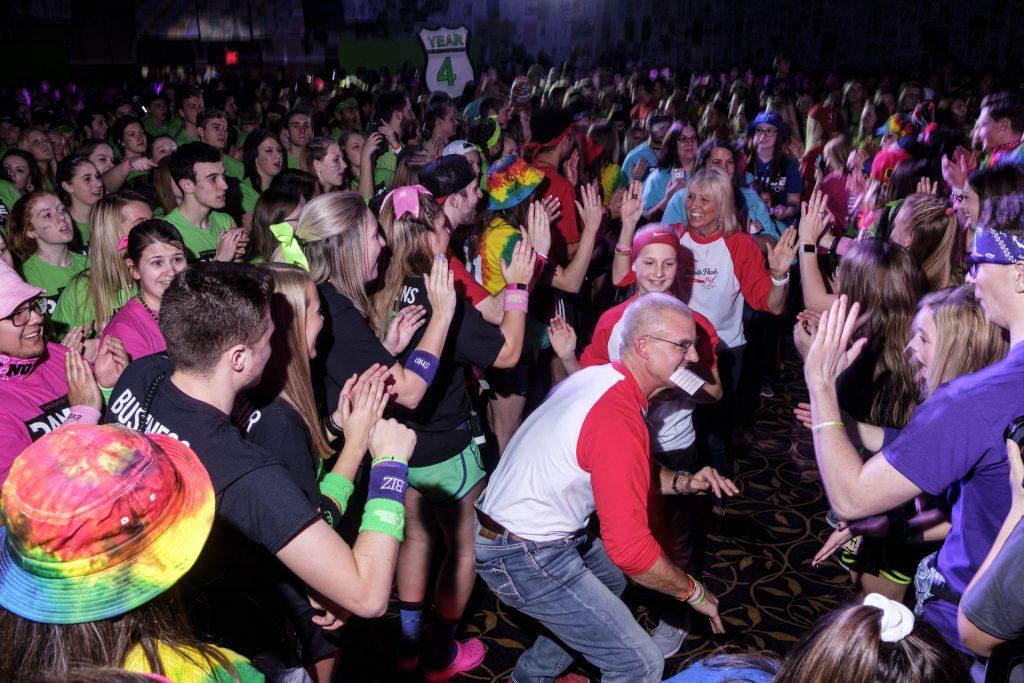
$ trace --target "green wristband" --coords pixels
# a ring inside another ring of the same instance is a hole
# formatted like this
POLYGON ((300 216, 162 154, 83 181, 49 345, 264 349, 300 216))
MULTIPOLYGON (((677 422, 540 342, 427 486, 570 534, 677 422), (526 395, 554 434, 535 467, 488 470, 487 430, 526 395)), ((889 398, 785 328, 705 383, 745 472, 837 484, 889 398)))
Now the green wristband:
POLYGON ((339 474, 332 472, 328 472, 319 484, 320 493, 332 499, 338 507, 339 511, 344 514, 350 497, 354 490, 354 485, 350 480, 339 474))
POLYGON ((374 498, 367 501, 364 510, 360 531, 374 531, 388 535, 400 541, 404 541, 404 527, 405 523, 404 506, 396 501, 383 498, 374 498))
POLYGON ((403 464, 408 464, 406 459, 401 458, 396 456, 379 456, 371 460, 371 467, 375 466, 380 463, 387 462, 397 462, 403 464))

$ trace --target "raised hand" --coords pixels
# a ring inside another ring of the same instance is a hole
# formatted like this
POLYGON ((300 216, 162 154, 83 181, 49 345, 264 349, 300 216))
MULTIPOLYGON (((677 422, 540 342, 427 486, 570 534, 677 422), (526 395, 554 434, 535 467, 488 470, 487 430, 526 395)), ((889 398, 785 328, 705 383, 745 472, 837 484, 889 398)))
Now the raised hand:
POLYGON ((631 164, 630 175, 631 180, 642 180, 645 176, 649 168, 649 161, 646 157, 642 157, 631 164))
POLYGON ((621 213, 622 223, 625 225, 629 225, 635 228, 642 214, 642 183, 638 180, 633 180, 628 187, 622 201, 621 213))
POLYGON ((569 356, 570 354, 575 355, 577 336, 572 326, 562 316, 556 316, 552 318, 547 330, 550 343, 557 356, 561 358, 569 356))
POLYGON ((768 265, 775 279, 783 279, 788 273, 790 265, 797 252, 799 242, 796 229, 790 226, 782 235, 774 247, 769 243, 765 243, 768 254, 768 265))
POLYGON ((112 336, 106 336, 100 345, 94 366, 95 377, 101 386, 109 388, 114 387, 121 374, 132 360, 120 339, 112 336))
POLYGON ((543 258, 547 258, 550 252, 551 242, 550 218, 542 202, 533 201, 528 208, 527 225, 523 234, 535 251, 543 258))
POLYGON ((803 203, 801 216, 798 225, 799 241, 804 244, 817 244, 831 219, 831 215, 827 207, 827 196, 823 193, 816 189, 812 194, 809 201, 803 203))
POLYGON ((917 193, 936 195, 938 194, 938 182, 930 180, 928 177, 924 176, 919 179, 916 190, 917 193))
POLYGON ((847 311, 848 303, 846 295, 841 295, 821 316, 821 320, 813 341, 805 359, 804 369, 806 382, 811 387, 835 386, 836 378, 857 359, 867 342, 867 338, 862 338, 850 344, 860 309, 860 303, 854 302, 847 311))
POLYGON ((506 264, 504 260, 499 261, 502 274, 506 283, 525 285, 529 284, 533 276, 537 258, 536 253, 526 240, 520 240, 514 247, 510 262, 506 264))
POLYGON ((548 195, 541 200, 541 204, 548 217, 549 221, 553 223, 558 221, 562 214, 562 208, 560 200, 556 197, 552 195, 548 195))
POLYGON ((426 312, 424 306, 414 305, 401 309, 392 320, 383 344, 392 355, 397 355, 404 351, 415 333, 426 321, 426 312))
POLYGON ((66 378, 68 389, 68 403, 73 406, 79 405, 91 407, 98 411, 102 411, 103 407, 102 396, 93 373, 91 369, 77 349, 69 349, 64 360, 66 378))
POLYGON ((428 301, 431 304, 431 316, 446 316, 450 320, 454 315, 457 298, 454 286, 454 277, 444 256, 440 255, 434 258, 431 272, 425 279, 428 301))
POLYGON ((592 183, 582 187, 580 192, 582 201, 575 202, 578 213, 581 217, 583 222, 584 231, 596 234, 602 223, 604 209, 599 190, 596 183, 592 183))
POLYGON ((797 314, 797 321, 794 327, 794 342, 798 351, 802 358, 806 358, 808 350, 809 350, 820 321, 820 316, 817 312, 805 310, 797 314))
POLYGON ((341 426, 347 441, 354 440, 358 443, 367 443, 372 429, 381 417, 387 405, 389 398, 385 382, 378 372, 374 372, 371 378, 364 381, 358 380, 355 374, 346 383, 339 397, 338 407, 332 416, 335 423, 341 426))
POLYGON ((369 449, 372 457, 392 456, 407 462, 411 456, 417 440, 415 432, 391 418, 378 420, 371 430, 369 442, 369 449))

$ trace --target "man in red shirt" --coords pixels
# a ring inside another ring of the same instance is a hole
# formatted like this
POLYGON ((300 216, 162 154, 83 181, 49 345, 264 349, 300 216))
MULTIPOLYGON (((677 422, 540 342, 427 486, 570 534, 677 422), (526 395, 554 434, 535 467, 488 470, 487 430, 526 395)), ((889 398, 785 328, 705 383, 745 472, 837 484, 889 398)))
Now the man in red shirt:
POLYGON ((645 415, 650 398, 675 385, 671 379, 678 369, 697 361, 695 320, 687 307, 673 296, 654 292, 637 298, 625 311, 619 362, 582 369, 560 384, 516 432, 477 506, 476 571, 502 602, 540 621, 554 636, 541 635, 519 659, 511 677, 519 683, 548 681, 562 673, 572 660, 568 649, 579 653, 601 670, 603 682, 661 681, 664 655, 618 597, 626 586, 626 574, 639 584, 684 601, 710 618, 713 632, 723 633, 716 597, 669 559, 654 537, 648 515, 653 497, 660 493, 692 494, 713 491, 718 495, 736 492, 733 484, 706 470, 694 475, 662 469, 654 477, 645 415), (595 513, 601 520, 600 537, 594 534, 590 523, 595 513))
POLYGON ((543 198, 554 197, 561 203, 561 217, 552 223, 552 247, 549 256, 563 267, 567 266, 580 241, 580 220, 576 207, 576 183, 578 179, 579 157, 572 132, 573 122, 569 111, 558 108, 545 108, 534 112, 530 120, 532 140, 524 147, 523 158, 543 172, 546 178, 538 190, 543 198), (565 176, 560 172, 565 162, 565 176))

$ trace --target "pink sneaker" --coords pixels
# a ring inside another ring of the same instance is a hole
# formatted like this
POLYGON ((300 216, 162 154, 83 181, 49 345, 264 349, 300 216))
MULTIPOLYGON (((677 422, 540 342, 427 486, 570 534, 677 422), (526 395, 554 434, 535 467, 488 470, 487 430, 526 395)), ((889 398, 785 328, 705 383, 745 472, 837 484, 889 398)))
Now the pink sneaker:
POLYGON ((555 683, 590 683, 590 679, 580 674, 574 673, 570 673, 555 679, 555 683))
POLYGON ((481 664, 485 658, 486 648, 480 639, 474 637, 462 643, 456 642, 456 654, 452 662, 445 669, 435 670, 424 670, 423 679, 429 683, 435 683, 447 681, 459 674, 472 670, 481 664))

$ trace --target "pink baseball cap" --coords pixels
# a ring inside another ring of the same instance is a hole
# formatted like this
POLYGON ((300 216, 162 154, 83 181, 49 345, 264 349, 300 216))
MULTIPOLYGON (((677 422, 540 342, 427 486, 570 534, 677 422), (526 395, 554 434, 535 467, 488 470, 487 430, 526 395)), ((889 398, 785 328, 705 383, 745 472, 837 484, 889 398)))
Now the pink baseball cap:
POLYGON ((18 274, 18 273, 5 263, 0 260, 0 318, 4 318, 10 315, 19 305, 44 293, 43 289, 26 283, 18 274))
POLYGON ((667 225, 663 224, 655 224, 646 226, 634 235, 632 257, 634 262, 644 248, 652 244, 664 244, 678 251, 680 246, 679 239, 674 229, 667 225))

